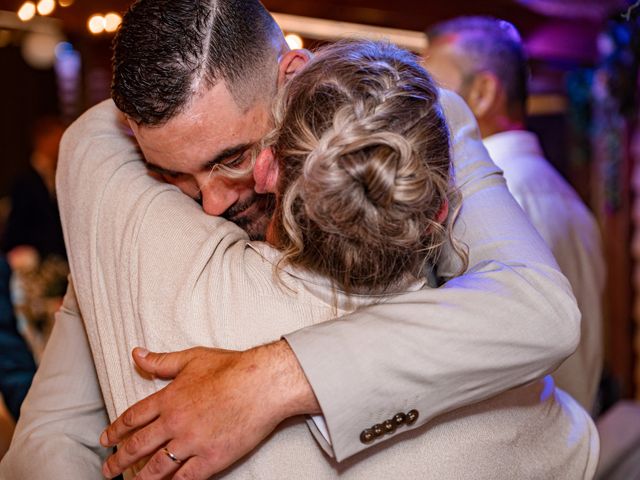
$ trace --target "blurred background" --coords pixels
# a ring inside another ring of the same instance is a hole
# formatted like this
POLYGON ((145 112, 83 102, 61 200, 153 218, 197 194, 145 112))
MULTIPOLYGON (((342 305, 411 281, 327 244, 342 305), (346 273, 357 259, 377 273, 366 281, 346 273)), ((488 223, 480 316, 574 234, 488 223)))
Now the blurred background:
MULTIPOLYGON (((601 406, 603 410, 620 398, 640 398, 640 299, 637 292, 640 281, 640 205, 637 201, 640 187, 640 133, 638 123, 639 2, 622 0, 459 0, 453 2, 414 0, 263 0, 266 7, 271 10, 293 46, 311 48, 349 35, 384 37, 421 55, 426 46, 425 28, 437 22, 461 15, 487 14, 511 21, 521 32, 530 60, 531 74, 528 127, 539 135, 547 157, 593 212, 601 228, 607 269, 607 284, 604 303, 605 373, 601 406)), ((111 75, 109 45, 130 0, 0 0, 0 236, 16 206, 15 187, 29 169, 34 168, 34 152, 57 148, 57 132, 89 107, 108 97, 111 75)), ((42 242, 56 234, 55 205, 36 221, 33 249, 14 252, 12 266, 23 273, 12 283, 20 327, 38 360, 63 289, 66 270, 64 255, 53 242, 42 242)), ((52 192, 52 168, 44 164, 36 169, 52 192)))

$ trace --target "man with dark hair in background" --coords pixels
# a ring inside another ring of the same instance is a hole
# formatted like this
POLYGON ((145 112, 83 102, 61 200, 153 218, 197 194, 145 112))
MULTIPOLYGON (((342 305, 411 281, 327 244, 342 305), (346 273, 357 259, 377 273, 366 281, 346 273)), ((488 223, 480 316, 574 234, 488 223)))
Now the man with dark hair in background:
POLYGON ((1 248, 14 268, 26 263, 33 263, 52 255, 66 259, 66 254, 55 193, 55 173, 57 164, 59 143, 66 126, 56 117, 42 117, 36 121, 32 136, 33 151, 28 169, 17 181, 12 188, 11 201, 11 209, 2 240, 1 248))
POLYGON ((570 282, 582 315, 581 340, 578 350, 561 365, 554 375, 558 385, 576 398, 587 411, 593 412, 603 361, 602 297, 605 279, 604 262, 601 251, 599 227, 592 215, 571 187, 546 160, 539 142, 534 133, 527 131, 525 125, 528 77, 529 73, 525 54, 519 34, 513 25, 505 21, 488 17, 460 17, 434 26, 427 31, 429 43, 424 56, 424 64, 440 84, 455 91, 465 99, 477 119, 485 146, 495 163, 503 170, 508 188, 550 248, 563 272, 570 282))
MULTIPOLYGON (((340 461, 376 443, 425 424, 436 415, 491 396, 544 375, 572 351, 576 341, 576 311, 568 286, 542 243, 508 193, 499 172, 485 157, 471 114, 453 96, 445 107, 464 119, 450 125, 464 203, 459 239, 469 246, 470 270, 441 288, 411 293, 336 320, 294 332, 277 342, 241 352, 194 349, 163 355, 138 351, 134 361, 144 370, 165 377, 176 377, 167 387, 130 408, 102 435, 102 445, 121 444, 116 454, 109 459, 103 472, 110 478, 149 454, 153 456, 140 478, 161 478, 174 471, 184 478, 208 478, 254 448, 278 423, 296 411, 317 415, 308 425, 321 446, 340 461), (385 428, 387 418, 404 418, 410 410, 413 422, 404 428, 385 428), (181 447, 180 455, 162 449, 170 440, 181 447)), ((207 214, 221 215, 244 227, 253 239, 262 236, 272 199, 254 192, 253 180, 216 175, 219 168, 228 171, 249 165, 251 150, 269 129, 271 104, 279 86, 306 64, 309 52, 289 50, 277 25, 257 0, 140 0, 128 11, 115 41, 113 99, 126 115, 150 170, 200 203, 207 214)), ((94 439, 77 436, 76 430, 87 431, 76 412, 104 422, 94 369, 70 355, 89 355, 80 312, 90 324, 94 291, 87 284, 77 284, 70 291, 55 327, 51 340, 8 457, 0 473, 27 472, 35 477, 40 466, 30 461, 36 453, 50 459, 46 468, 88 479, 106 452, 94 439), (55 412, 47 411, 47 400, 59 406, 55 412), (81 378, 87 388, 74 392, 81 378), (68 349, 69 342, 78 343, 77 350, 68 349)), ((458 266, 450 251, 439 262, 438 275, 449 278, 458 266)), ((72 269, 85 260, 68 251, 72 269)), ((100 351, 99 338, 90 337, 92 351, 100 351)))

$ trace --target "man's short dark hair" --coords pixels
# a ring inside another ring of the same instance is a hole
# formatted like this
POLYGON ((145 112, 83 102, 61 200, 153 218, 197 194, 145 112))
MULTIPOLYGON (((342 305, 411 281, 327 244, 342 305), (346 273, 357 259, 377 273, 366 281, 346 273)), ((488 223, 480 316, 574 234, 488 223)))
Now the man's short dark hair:
POLYGON ((471 63, 473 71, 464 73, 472 75, 484 70, 489 71, 496 75, 505 86, 509 108, 523 112, 528 94, 528 79, 529 73, 526 57, 519 33, 514 25, 504 20, 486 16, 466 16, 439 23, 425 31, 429 41, 433 42, 443 37, 452 36, 462 56, 471 63))
POLYGON ((161 125, 182 111, 194 95, 224 80, 237 104, 243 108, 251 104, 259 94, 269 88, 275 89, 275 79, 265 78, 264 68, 271 65, 276 69, 278 52, 274 44, 275 35, 281 35, 275 22, 258 0, 139 0, 130 7, 114 40, 112 96, 117 106, 135 121, 145 125, 161 125), (258 89, 259 82, 272 81, 274 86, 263 85, 258 89))

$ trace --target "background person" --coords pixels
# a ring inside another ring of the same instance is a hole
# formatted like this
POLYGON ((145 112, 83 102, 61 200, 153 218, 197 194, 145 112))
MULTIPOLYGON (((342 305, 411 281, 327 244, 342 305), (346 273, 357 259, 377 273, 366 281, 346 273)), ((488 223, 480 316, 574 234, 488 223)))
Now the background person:
POLYGON ((14 420, 18 420, 20 413, 20 407, 30 387, 36 368, 33 357, 24 339, 19 333, 11 299, 9 284, 11 275, 10 267, 4 258, 0 255, 0 392, 5 403, 14 420))
POLYGON ((35 357, 39 360, 53 323, 54 313, 59 307, 67 285, 68 267, 55 190, 55 176, 58 159, 58 147, 66 125, 57 117, 42 117, 36 121, 32 134, 33 150, 28 169, 12 186, 10 214, 0 244, 13 271, 15 277, 12 286, 13 299, 21 328, 35 357))
POLYGON ((24 263, 35 264, 49 256, 53 255, 66 259, 66 255, 55 191, 55 175, 58 159, 58 148, 65 126, 59 119, 52 117, 44 117, 37 120, 33 130, 33 151, 28 169, 16 182, 12 190, 11 199, 11 209, 2 240, 2 250, 10 259, 15 258, 13 267, 16 268, 24 263), (24 256, 36 257, 34 259, 20 259, 24 256))
POLYGON ((460 17, 434 26, 427 31, 429 45, 424 54, 424 65, 442 85, 459 93, 469 105, 478 122, 485 146, 494 162, 502 169, 510 191, 551 249, 562 271, 570 281, 582 315, 580 345, 574 354, 566 360, 554 374, 557 384, 578 400, 587 411, 593 412, 603 364, 603 333, 602 300, 605 278, 604 262, 601 249, 599 228, 594 218, 577 194, 546 160, 537 136, 525 128, 528 69, 522 44, 516 28, 506 21, 487 17, 460 17))

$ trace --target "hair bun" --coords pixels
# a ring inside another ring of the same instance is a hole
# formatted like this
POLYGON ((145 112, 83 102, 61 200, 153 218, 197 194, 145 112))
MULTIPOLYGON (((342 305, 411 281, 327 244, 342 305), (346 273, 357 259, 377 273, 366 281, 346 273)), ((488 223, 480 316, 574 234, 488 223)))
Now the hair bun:
POLYGON ((408 212, 424 205, 433 192, 424 186, 427 182, 427 173, 424 161, 415 154, 409 141, 401 135, 389 130, 373 132, 368 128, 371 118, 356 118, 351 107, 343 107, 344 112, 338 112, 334 118, 334 125, 322 135, 316 148, 310 153, 304 166, 300 189, 305 210, 310 219, 324 230, 351 237, 355 240, 372 236, 390 238, 397 237, 414 240, 419 233, 412 223, 399 221, 402 216, 406 217, 408 212))
POLYGON ((421 276, 424 263, 436 256, 444 240, 446 230, 439 222, 438 214, 450 191, 450 159, 448 130, 437 101, 437 91, 427 74, 410 54, 388 44, 365 41, 335 44, 325 49, 288 84, 278 102, 275 117, 278 128, 273 144, 280 162, 279 190, 283 193, 277 208, 272 230, 276 245, 283 250, 283 262, 288 262, 326 276, 347 292, 381 292, 402 284, 408 275, 421 276))

